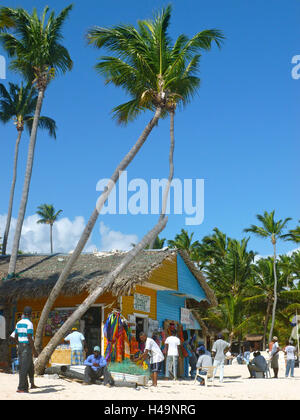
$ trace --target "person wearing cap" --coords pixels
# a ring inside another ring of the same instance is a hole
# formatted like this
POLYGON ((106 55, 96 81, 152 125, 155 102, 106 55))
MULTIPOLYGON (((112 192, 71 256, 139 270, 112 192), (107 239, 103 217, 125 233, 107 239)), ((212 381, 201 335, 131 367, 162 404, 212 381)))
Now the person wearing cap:
POLYGON ((199 375, 206 375, 207 375, 208 367, 212 366, 212 360, 211 356, 206 354, 206 351, 204 346, 200 346, 199 351, 199 357, 197 362, 196 367, 199 371, 197 376, 197 380, 199 381, 201 386, 205 386, 205 379, 199 375))
POLYGON ((78 331, 76 327, 73 327, 71 333, 65 337, 64 341, 69 342, 71 350, 71 365, 83 365, 84 360, 83 351, 83 350, 87 351, 87 347, 86 345, 85 338, 82 333, 78 331))
POLYGON ((271 355, 271 368, 273 369, 274 373, 274 378, 278 378, 279 364, 279 352, 280 350, 278 342, 278 337, 274 336, 272 339, 272 343, 273 343, 271 350, 270 357, 271 355))
POLYGON ((17 322, 15 329, 15 339, 18 344, 19 370, 19 383, 17 391, 19 393, 29 393, 29 386, 27 376, 33 372, 31 372, 33 365, 33 356, 37 357, 37 352, 34 346, 33 335, 33 325, 30 319, 32 311, 31 307, 26 306, 23 311, 23 315, 21 320, 17 322))
POLYGON ((100 355, 100 347, 95 345, 94 350, 92 355, 88 356, 84 363, 85 367, 86 366, 84 374, 84 385, 90 385, 97 380, 99 380, 103 375, 104 379, 103 383, 105 386, 112 387, 114 384, 113 378, 108 370, 107 365, 106 359, 100 355))

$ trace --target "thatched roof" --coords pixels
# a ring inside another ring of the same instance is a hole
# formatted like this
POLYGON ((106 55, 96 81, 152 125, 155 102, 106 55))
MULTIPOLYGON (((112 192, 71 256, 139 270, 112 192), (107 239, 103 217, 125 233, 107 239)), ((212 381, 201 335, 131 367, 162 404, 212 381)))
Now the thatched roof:
MULTIPOLYGON (((22 255, 18 256, 16 271, 18 273, 15 279, 7 280, 3 281, 0 287, 0 294, 1 300, 12 301, 27 298, 42 298, 48 296, 64 267, 71 255, 55 254, 51 256, 35 255, 22 255)), ((117 296, 130 294, 131 290, 137 285, 148 281, 153 271, 161 267, 165 260, 175 260, 178 252, 181 255, 188 267, 196 278, 205 292, 211 304, 215 304, 215 297, 212 291, 208 286, 200 271, 196 268, 186 252, 172 249, 165 249, 161 250, 149 250, 141 252, 116 279, 108 291, 117 296)), ((125 254, 124 252, 112 252, 110 253, 81 254, 74 266, 62 290, 62 295, 71 296, 78 295, 85 291, 91 291, 100 284, 107 274, 113 270, 121 261, 125 254)), ((9 257, 0 258, 0 280, 7 276, 9 257)))

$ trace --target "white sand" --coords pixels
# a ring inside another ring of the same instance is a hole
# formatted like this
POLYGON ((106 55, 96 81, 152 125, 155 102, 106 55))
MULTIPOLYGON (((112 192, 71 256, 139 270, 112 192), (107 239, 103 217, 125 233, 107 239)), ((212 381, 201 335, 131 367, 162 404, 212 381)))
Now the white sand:
POLYGON ((277 399, 282 400, 300 399, 300 368, 295 368, 295 378, 285 378, 284 368, 281 364, 278 379, 248 379, 249 376, 247 366, 234 364, 225 368, 224 382, 220 384, 217 376, 214 387, 201 387, 191 381, 180 380, 176 382, 159 380, 157 388, 149 387, 148 389, 142 388, 138 391, 131 387, 119 386, 112 388, 108 388, 102 385, 96 385, 84 386, 76 382, 69 382, 63 379, 54 379, 41 376, 34 379, 39 389, 31 390, 29 394, 22 394, 16 393, 18 382, 18 375, 0 373, 0 400, 122 400, 194 400, 216 399, 235 400, 256 400, 260 399, 273 400, 277 399))

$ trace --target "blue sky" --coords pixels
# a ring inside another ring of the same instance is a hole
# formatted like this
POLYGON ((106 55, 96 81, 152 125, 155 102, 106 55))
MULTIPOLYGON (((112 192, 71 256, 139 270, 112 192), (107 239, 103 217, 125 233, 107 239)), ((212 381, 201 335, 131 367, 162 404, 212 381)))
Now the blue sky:
MULTIPOLYGON (((256 222, 255 214, 275 209, 277 218, 293 217, 288 227, 293 228, 299 219, 299 133, 300 81, 292 78, 292 57, 300 53, 299 41, 300 29, 299 25, 300 3, 295 0, 284 2, 277 0, 234 0, 207 2, 200 0, 172 0, 173 7, 170 35, 174 40, 181 33, 191 36, 202 29, 219 28, 227 38, 221 51, 214 47, 209 53, 203 53, 200 76, 202 83, 199 94, 185 110, 177 112, 175 124, 175 178, 205 179, 205 218, 200 226, 185 226, 185 215, 170 215, 168 224, 161 236, 171 240, 182 228, 195 233, 194 238, 199 240, 216 226, 229 236, 240 239, 244 236, 243 229, 256 222)), ((26 215, 29 235, 37 206, 45 202, 51 203, 58 209, 63 209, 64 222, 70 223, 64 232, 76 241, 84 224, 94 209, 97 198, 96 184, 100 179, 109 177, 119 162, 134 143, 152 114, 146 114, 126 127, 119 126, 111 118, 110 109, 126 100, 123 92, 111 86, 106 86, 93 68, 99 56, 105 53, 88 46, 84 37, 88 28, 94 25, 111 26, 121 23, 135 24, 138 19, 151 18, 154 11, 168 3, 157 0, 133 0, 110 2, 92 0, 76 1, 64 29, 65 43, 74 62, 74 69, 66 75, 58 77, 48 88, 42 113, 55 119, 58 126, 57 141, 52 140, 43 132, 39 131, 29 199, 26 215)), ((165 119, 154 129, 145 145, 128 169, 128 179, 142 178, 149 182, 153 178, 162 178, 168 176, 169 121, 165 119)), ((111 237, 126 238, 130 241, 141 237, 158 219, 153 215, 106 215, 100 217, 91 239, 91 245, 101 250, 111 237)), ((4 220, 7 210, 12 168, 12 161, 16 131, 14 125, 0 126, 1 178, 0 222, 4 220)), ((23 137, 20 153, 19 176, 17 183, 13 216, 17 217, 27 153, 28 134, 23 137)), ((252 237, 249 246, 263 256, 272 253, 271 243, 252 237)), ((40 11, 46 4, 58 11, 71 2, 63 0, 50 0, 44 3, 40 1, 40 11)), ((21 6, 31 10, 37 2, 29 0, 4 2, 7 7, 21 6)), ((280 243, 278 249, 282 254, 296 247, 290 243, 280 243)), ((18 77, 7 69, 7 80, 1 82, 17 81, 18 77)), ((32 233, 31 243, 38 240, 32 233)))

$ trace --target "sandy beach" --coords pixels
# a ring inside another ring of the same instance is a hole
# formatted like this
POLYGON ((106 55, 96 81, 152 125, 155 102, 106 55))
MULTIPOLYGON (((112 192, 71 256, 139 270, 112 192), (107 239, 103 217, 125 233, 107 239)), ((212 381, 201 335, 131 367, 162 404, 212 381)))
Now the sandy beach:
POLYGON ((18 374, 8 374, 0 373, 0 400, 114 400, 118 401, 139 400, 233 400, 300 400, 300 368, 295 369, 295 378, 285 378, 284 366, 281 366, 278 379, 248 379, 249 375, 246 365, 233 364, 225 367, 224 383, 220 384, 217 376, 213 387, 201 387, 193 381, 181 380, 176 382, 159 380, 157 388, 149 387, 136 390, 131 386, 118 385, 113 388, 108 388, 102 385, 83 386, 82 384, 55 377, 54 378, 39 376, 34 379, 39 389, 31 390, 29 394, 16 394, 18 383, 18 374))

